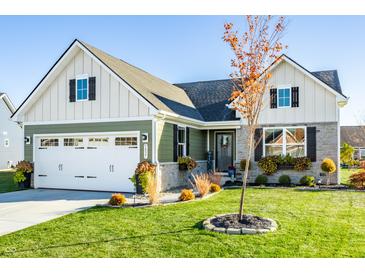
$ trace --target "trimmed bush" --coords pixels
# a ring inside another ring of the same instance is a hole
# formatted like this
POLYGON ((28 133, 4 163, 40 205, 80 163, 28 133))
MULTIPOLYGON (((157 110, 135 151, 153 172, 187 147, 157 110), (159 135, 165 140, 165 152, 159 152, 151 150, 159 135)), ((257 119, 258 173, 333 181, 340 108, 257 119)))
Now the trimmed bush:
POLYGON ((122 205, 126 203, 126 199, 124 195, 119 193, 113 193, 109 201, 109 204, 114 206, 118 206, 122 205))
POLYGON ((306 176, 303 176, 300 180, 300 185, 305 186, 314 187, 315 185, 315 178, 312 176, 304 175, 306 176))
POLYGON ((365 171, 360 171, 362 172, 358 172, 351 175, 349 179, 349 183, 351 187, 358 189, 365 189, 365 171))
POLYGON ((322 171, 329 173, 334 173, 336 170, 336 166, 333 160, 329 158, 325 158, 322 162, 321 167, 322 171))
POLYGON ((290 186, 291 182, 291 178, 287 175, 283 174, 285 175, 281 175, 278 180, 281 185, 286 186, 290 186))
POLYGON ((221 188, 218 184, 212 183, 210 186, 210 191, 211 193, 218 192, 222 189, 221 188))
POLYGON ((268 177, 262 174, 258 175, 255 179, 255 184, 258 185, 263 185, 267 184, 268 180, 268 177))
POLYGON ((302 171, 307 170, 311 168, 312 164, 311 160, 307 157, 298 157, 293 160, 293 166, 294 170, 298 171, 302 171))
POLYGON ((261 158, 258 163, 258 166, 263 170, 264 174, 268 175, 272 175, 273 174, 277 171, 278 167, 277 160, 278 157, 274 156, 266 156, 268 157, 261 158))
POLYGON ((190 189, 183 189, 181 192, 180 197, 179 195, 179 200, 182 201, 194 200, 195 198, 195 196, 192 190, 190 189))

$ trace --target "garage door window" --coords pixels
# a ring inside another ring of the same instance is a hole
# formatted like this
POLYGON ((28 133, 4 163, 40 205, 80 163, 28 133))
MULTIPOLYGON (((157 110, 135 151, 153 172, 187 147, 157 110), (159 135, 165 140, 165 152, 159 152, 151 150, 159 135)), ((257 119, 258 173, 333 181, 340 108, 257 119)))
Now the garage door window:
POLYGON ((40 145, 43 147, 55 147, 59 146, 59 139, 41 139, 40 141, 40 145))
POLYGON ((115 140, 115 145, 118 146, 124 146, 137 145, 137 137, 116 137, 115 140))
POLYGON ((64 138, 64 146, 67 147, 82 146, 83 144, 83 139, 81 138, 64 138))
POLYGON ((109 141, 109 138, 107 137, 101 137, 103 138, 97 137, 92 137, 90 138, 89 139, 89 145, 100 146, 107 145, 109 141))

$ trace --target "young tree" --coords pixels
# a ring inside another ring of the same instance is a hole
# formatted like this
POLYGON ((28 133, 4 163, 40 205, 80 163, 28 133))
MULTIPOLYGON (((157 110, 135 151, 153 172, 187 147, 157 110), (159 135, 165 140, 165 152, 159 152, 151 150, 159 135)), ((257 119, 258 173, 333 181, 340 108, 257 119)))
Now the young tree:
MULTIPOLYGON (((243 34, 239 34, 233 27, 233 23, 227 23, 224 25, 225 29, 223 40, 228 43, 233 53, 231 64, 233 71, 230 75, 234 84, 230 99, 232 108, 236 110, 240 113, 242 119, 246 119, 247 141, 247 160, 251 159, 252 152, 256 144, 254 138, 255 131, 258 126, 258 119, 263 106, 263 98, 264 94, 268 89, 268 82, 271 76, 268 67, 273 63, 278 61, 283 49, 283 45, 280 41, 286 26, 286 21, 285 17, 260 16, 246 16, 247 25, 247 29, 243 34)), ((245 171, 244 172, 239 212, 239 219, 242 220, 243 216, 244 205, 248 174, 248 168, 249 161, 246 161, 245 171)))

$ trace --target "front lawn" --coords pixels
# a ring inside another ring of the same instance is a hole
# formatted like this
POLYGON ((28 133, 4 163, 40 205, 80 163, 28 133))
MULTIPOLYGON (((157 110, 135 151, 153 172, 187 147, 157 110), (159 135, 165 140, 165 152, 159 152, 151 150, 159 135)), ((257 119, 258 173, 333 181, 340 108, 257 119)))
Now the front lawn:
POLYGON ((18 186, 13 182, 13 178, 14 172, 4 171, 0 171, 0 193, 9 192, 19 190, 18 186))
POLYGON ((226 190, 208 199, 189 203, 145 208, 124 208, 120 209, 104 208, 96 208, 62 217, 18 232, 0 237, 0 256, 5 257, 365 257, 365 192, 356 192, 324 191, 320 192, 300 191, 293 189, 248 189, 248 212, 278 220, 279 228, 277 232, 263 235, 228 235, 211 232, 200 229, 201 221, 215 214, 235 212, 238 207, 240 190, 226 190))

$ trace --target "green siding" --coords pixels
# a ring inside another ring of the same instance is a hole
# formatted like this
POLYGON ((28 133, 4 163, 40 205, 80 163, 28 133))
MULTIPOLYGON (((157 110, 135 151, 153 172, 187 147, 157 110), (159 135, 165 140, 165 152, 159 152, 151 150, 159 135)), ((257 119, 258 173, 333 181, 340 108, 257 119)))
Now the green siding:
POLYGON ((190 155, 193 159, 198 160, 207 160, 207 141, 206 134, 207 134, 205 130, 200 130, 192 128, 190 128, 189 131, 189 145, 190 143, 189 149, 190 155))
MULTIPOLYGON (((26 125, 24 128, 24 132, 25 136, 31 136, 31 144, 25 144, 25 149, 24 154, 25 160, 33 161, 33 134, 51 134, 74 133, 101 132, 133 131, 140 131, 141 134, 146 132, 149 134, 148 143, 148 160, 152 160, 152 121, 148 120, 149 121, 138 121, 116 122, 90 123, 68 124, 39 125, 26 125)), ((143 144, 141 141, 140 146, 140 159, 143 159, 143 144)))
POLYGON ((173 162, 173 124, 168 123, 164 123, 163 128, 162 126, 160 134, 161 138, 160 141, 158 145, 158 158, 159 162, 173 162))
MULTIPOLYGON (((173 162, 173 124, 169 123, 164 123, 160 130, 160 141, 158 145, 158 158, 159 162, 173 162)), ((196 160, 206 160, 206 130, 198 130, 190 127, 189 132, 189 144, 190 142, 189 152, 190 156, 196 160)))

